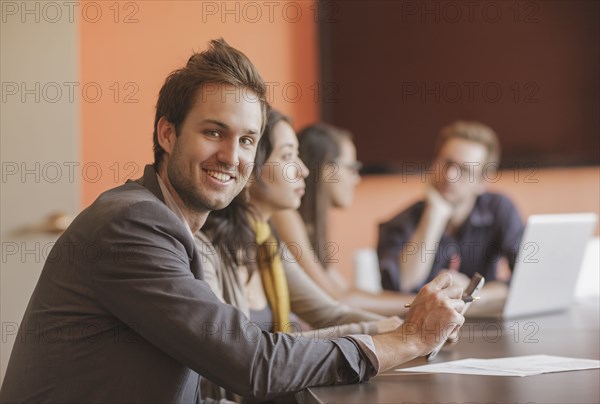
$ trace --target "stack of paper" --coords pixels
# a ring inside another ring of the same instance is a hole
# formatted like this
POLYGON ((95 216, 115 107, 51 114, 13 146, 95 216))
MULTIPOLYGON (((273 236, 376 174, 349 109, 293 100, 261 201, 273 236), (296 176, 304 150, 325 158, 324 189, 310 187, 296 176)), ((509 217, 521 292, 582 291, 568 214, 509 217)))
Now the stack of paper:
POLYGON ((450 373, 460 374, 503 376, 521 376, 521 377, 553 372, 559 372, 600 368, 600 361, 596 360, 572 358, 544 355, 531 355, 527 356, 489 359, 466 359, 436 364, 432 364, 408 368, 396 369, 396 371, 403 372, 450 373))

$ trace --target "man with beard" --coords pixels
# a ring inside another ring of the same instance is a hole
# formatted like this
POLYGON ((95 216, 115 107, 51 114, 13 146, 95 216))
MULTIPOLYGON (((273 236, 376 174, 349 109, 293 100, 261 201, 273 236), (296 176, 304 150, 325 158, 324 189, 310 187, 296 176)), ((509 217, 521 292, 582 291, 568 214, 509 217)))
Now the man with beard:
POLYGON ((146 166, 143 177, 107 191, 77 217, 56 243, 46 262, 19 329, 0 396, 0 402, 161 403, 194 403, 199 398, 199 375, 242 396, 263 399, 303 389, 307 386, 361 382, 382 371, 431 351, 445 332, 456 332, 465 319, 458 312, 462 309, 461 290, 448 275, 436 279, 417 296, 405 324, 392 333, 373 337, 361 335, 320 341, 284 334, 263 332, 234 307, 221 303, 203 280, 201 261, 192 236, 201 227, 210 211, 225 207, 244 188, 251 173, 257 143, 264 127, 266 104, 264 82, 247 57, 221 40, 211 41, 209 50, 192 56, 185 67, 170 74, 160 91, 154 124, 154 166, 146 166))

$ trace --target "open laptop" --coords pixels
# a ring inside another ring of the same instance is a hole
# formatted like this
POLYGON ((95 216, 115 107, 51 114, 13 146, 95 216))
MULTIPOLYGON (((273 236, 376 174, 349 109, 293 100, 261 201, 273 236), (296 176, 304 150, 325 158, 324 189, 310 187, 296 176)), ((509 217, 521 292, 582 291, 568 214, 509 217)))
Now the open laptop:
POLYGON ((574 302, 575 290, 586 247, 596 226, 597 215, 593 213, 578 213, 576 214, 532 215, 528 219, 517 257, 507 298, 501 312, 479 313, 471 317, 480 318, 494 318, 509 319, 563 310, 569 308, 574 302))

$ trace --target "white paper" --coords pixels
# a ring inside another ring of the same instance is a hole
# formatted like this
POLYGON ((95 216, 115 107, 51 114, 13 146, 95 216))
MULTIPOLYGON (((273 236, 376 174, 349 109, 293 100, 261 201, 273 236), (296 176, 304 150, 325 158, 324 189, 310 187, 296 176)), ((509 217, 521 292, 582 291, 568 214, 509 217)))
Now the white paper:
POLYGON ((531 355, 525 356, 489 359, 475 359, 471 358, 435 364, 431 364, 408 368, 396 369, 396 371, 403 372, 468 374, 473 375, 508 376, 521 376, 521 377, 553 372, 559 372, 600 368, 600 360, 596 360, 572 358, 544 355, 531 355))

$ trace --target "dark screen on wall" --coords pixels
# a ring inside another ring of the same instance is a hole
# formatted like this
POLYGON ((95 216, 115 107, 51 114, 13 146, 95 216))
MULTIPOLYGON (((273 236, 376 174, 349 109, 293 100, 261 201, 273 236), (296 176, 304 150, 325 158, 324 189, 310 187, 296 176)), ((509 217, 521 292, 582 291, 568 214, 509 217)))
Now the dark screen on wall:
POLYGON ((503 167, 533 164, 544 166, 600 164, 600 104, 599 1, 320 1, 318 13, 321 61, 320 96, 324 121, 349 129, 354 133, 359 158, 365 163, 368 172, 395 171, 416 164, 425 164, 432 158, 435 139, 441 127, 459 119, 480 121, 489 125, 498 133, 501 142, 503 167))

